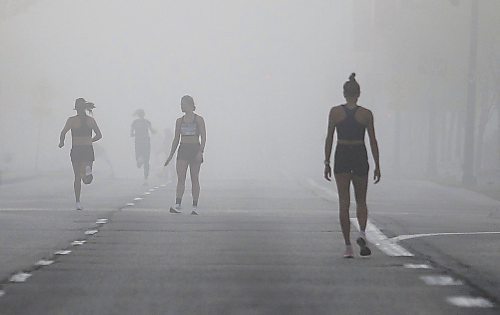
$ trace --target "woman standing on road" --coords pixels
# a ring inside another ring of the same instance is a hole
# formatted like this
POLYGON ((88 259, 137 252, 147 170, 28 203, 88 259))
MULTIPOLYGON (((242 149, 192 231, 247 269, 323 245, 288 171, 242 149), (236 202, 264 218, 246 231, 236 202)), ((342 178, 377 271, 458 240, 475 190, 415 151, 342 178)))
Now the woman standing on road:
POLYGON ((75 100, 75 110, 78 112, 76 116, 69 117, 60 135, 60 141, 59 146, 61 149, 64 145, 66 133, 71 129, 72 139, 72 146, 70 155, 74 173, 74 190, 76 202, 76 209, 79 210, 83 209, 80 203, 81 183, 89 184, 93 181, 92 169, 92 165, 95 159, 92 143, 102 138, 100 130, 94 118, 87 115, 87 110, 90 114, 95 107, 93 103, 86 102, 82 97, 75 100), (92 138, 92 132, 96 135, 92 138))
POLYGON ((176 120, 175 131, 170 154, 165 163, 166 167, 173 157, 179 144, 179 149, 177 155, 176 168, 178 179, 177 185, 175 206, 170 208, 170 213, 180 213, 183 194, 184 194, 187 169, 190 168, 190 175, 191 175, 193 206, 191 214, 197 215, 197 208, 200 191, 199 176, 200 168, 203 161, 203 156, 206 140, 206 132, 204 119, 200 116, 194 113, 196 108, 192 96, 186 95, 181 98, 181 109, 184 115, 176 120))
POLYGON ((371 251, 367 245, 365 232, 368 214, 366 200, 369 166, 367 152, 364 140, 366 129, 368 132, 371 150, 375 162, 374 179, 376 185, 380 180, 379 152, 375 132, 373 115, 371 111, 357 104, 360 93, 360 87, 353 72, 343 87, 343 93, 346 100, 346 104, 332 107, 329 113, 327 135, 325 145, 325 162, 324 176, 326 180, 331 181, 330 158, 335 130, 337 130, 337 144, 335 152, 334 174, 339 196, 339 218, 346 247, 344 255, 345 258, 353 258, 354 256, 350 240, 350 220, 349 216, 350 196, 350 183, 353 183, 356 201, 356 210, 360 231, 357 243, 360 247, 360 256, 371 256, 371 251))

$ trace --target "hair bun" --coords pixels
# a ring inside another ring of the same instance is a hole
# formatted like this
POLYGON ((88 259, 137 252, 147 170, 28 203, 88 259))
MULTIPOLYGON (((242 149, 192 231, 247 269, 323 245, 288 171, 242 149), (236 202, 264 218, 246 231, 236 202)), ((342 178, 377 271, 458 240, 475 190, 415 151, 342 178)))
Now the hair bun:
POLYGON ((353 73, 349 76, 349 81, 357 81, 355 79, 355 75, 357 74, 353 73))

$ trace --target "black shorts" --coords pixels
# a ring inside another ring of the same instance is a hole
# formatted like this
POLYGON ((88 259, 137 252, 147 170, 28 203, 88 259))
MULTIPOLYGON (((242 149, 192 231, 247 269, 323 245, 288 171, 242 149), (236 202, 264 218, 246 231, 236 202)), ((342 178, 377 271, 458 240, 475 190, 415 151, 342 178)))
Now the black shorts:
POLYGON ((369 168, 367 152, 365 145, 352 145, 338 144, 335 151, 334 172, 336 174, 347 173, 359 176, 368 176, 369 168))
POLYGON ((191 163, 196 161, 197 163, 196 158, 201 149, 201 145, 197 143, 181 143, 179 146, 177 156, 177 160, 183 160, 187 161, 191 163))
POLYGON ((73 146, 70 153, 71 161, 74 162, 92 162, 95 160, 94 151, 92 145, 79 145, 77 146, 73 146))

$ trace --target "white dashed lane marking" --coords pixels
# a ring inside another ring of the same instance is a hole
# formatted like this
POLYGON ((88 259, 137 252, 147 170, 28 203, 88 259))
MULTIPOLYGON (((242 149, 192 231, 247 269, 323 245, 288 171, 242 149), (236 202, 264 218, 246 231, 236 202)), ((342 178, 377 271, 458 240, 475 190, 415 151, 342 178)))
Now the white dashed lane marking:
POLYGON ((447 298, 447 302, 453 305, 461 307, 474 308, 491 308, 494 306, 493 303, 486 299, 481 297, 459 296, 452 296, 454 297, 449 297, 447 298))
POLYGON ((34 266, 48 266, 54 263, 54 261, 50 260, 40 260, 34 264, 36 265, 34 266))
POLYGON ((58 251, 57 251, 53 254, 58 255, 67 255, 71 253, 71 250, 60 250, 58 251))
POLYGON ((410 269, 431 269, 433 268, 429 265, 425 264, 412 264, 408 263, 410 264, 404 264, 404 267, 410 269))
POLYGON ((442 276, 436 275, 438 276, 420 276, 420 279, 426 283, 427 285, 438 286, 452 286, 463 285, 463 281, 457 280, 449 276, 442 276))
POLYGON ((0 297, 3 297, 5 295, 5 291, 1 290, 0 291, 0 297))
POLYGON ((87 230, 89 231, 85 231, 85 235, 93 235, 99 232, 97 231, 99 230, 87 230))
POLYGON ((127 203, 126 206, 133 206, 136 204, 134 203, 127 203))
POLYGON ((12 275, 9 281, 15 283, 21 283, 26 281, 32 275, 29 273, 19 272, 19 273, 12 275))
POLYGON ((87 242, 84 240, 78 240, 74 241, 70 244, 73 246, 79 246, 84 244, 87 242))
POLYGON ((140 201, 144 199, 140 197, 136 197, 135 199, 134 197, 134 201, 140 201))
POLYGON ((108 223, 108 219, 98 219, 96 222, 96 224, 104 224, 108 223))

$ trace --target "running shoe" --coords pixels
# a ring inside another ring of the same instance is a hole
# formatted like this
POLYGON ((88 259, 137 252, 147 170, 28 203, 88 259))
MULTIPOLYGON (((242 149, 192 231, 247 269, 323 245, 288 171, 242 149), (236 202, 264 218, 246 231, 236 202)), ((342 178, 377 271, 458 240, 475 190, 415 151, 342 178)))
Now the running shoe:
POLYGON ((193 207, 192 210, 191 215, 198 215, 197 211, 197 207, 193 207))
POLYGON ((82 179, 82 180, 84 184, 90 184, 92 181, 93 180, 92 169, 91 167, 87 165, 85 168, 85 175, 82 179))
POLYGON ((369 256, 371 255, 371 251, 367 245, 367 243, 365 239, 361 237, 359 237, 356 242, 360 247, 360 255, 363 256, 369 256))
POLYGON ((346 258, 354 258, 354 255, 352 247, 353 246, 347 245, 343 257, 346 258))
POLYGON ((181 209, 180 205, 177 205, 170 207, 170 213, 173 213, 178 214, 182 212, 180 211, 181 209))
POLYGON ((76 202, 76 210, 83 210, 83 208, 80 203, 81 202, 76 202))

